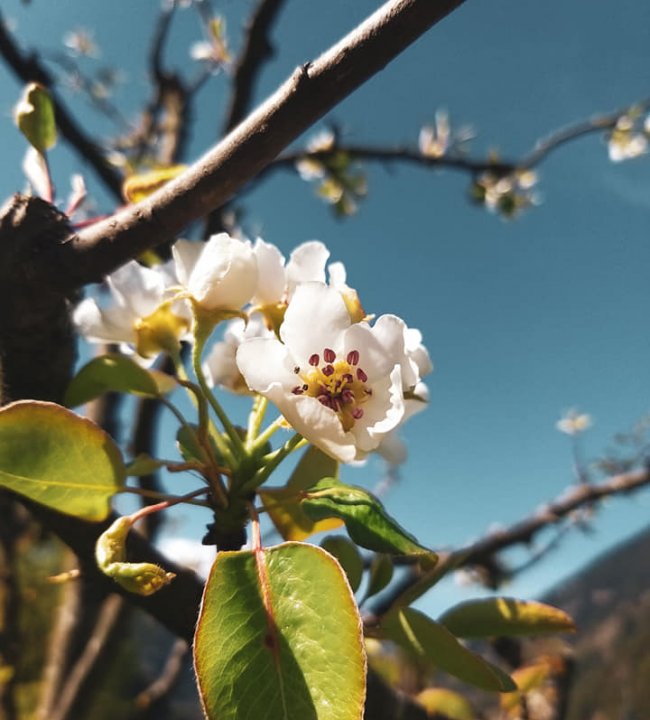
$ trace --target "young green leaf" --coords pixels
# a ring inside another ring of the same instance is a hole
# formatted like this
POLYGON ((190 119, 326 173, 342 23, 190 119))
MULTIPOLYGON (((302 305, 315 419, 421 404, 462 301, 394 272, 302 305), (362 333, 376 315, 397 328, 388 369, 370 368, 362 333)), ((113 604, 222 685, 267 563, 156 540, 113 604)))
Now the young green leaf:
POLYGON ((125 466, 127 476, 133 476, 138 477, 152 474, 161 468, 165 466, 165 463, 152 457, 145 453, 141 453, 125 466))
POLYGON ((30 83, 25 88, 19 102, 14 109, 14 117, 17 126, 33 147, 42 155, 48 150, 55 145, 57 138, 54 107, 47 89, 38 83, 30 83))
POLYGON ((124 486, 125 468, 119 451, 109 436, 95 424, 56 404, 36 401, 20 401, 0 408, 0 486, 20 494, 34 501, 61 512, 91 521, 102 521, 110 513, 110 499, 124 486))
POLYGON ((94 359, 81 368, 68 386, 65 397, 65 406, 74 407, 88 402, 107 392, 129 393, 147 397, 158 397, 171 391, 176 387, 176 381, 170 376, 158 371, 147 370, 128 357, 120 354, 109 354, 94 359))
POLYGON ((335 477, 338 473, 338 462, 314 446, 310 446, 297 464, 286 486, 279 488, 266 488, 257 492, 272 521, 284 540, 302 541, 314 533, 335 529, 343 525, 341 520, 334 518, 317 521, 305 513, 301 506, 302 493, 324 477, 335 477))
POLYGON ((510 692, 516 689, 516 685, 506 673, 466 648, 443 626, 420 612, 411 608, 400 608, 390 612, 382 621, 381 628, 383 637, 394 641, 416 656, 468 683, 485 690, 499 692, 510 692))
POLYGON ((371 562, 368 582, 363 601, 364 601, 382 591, 390 582, 393 576, 393 564, 390 556, 382 553, 377 553, 371 562))
POLYGON ((435 554, 422 546, 387 513, 379 500, 364 489, 343 484, 332 478, 325 478, 314 485, 305 493, 301 506, 305 513, 314 520, 334 517, 343 520, 351 539, 359 545, 368 549, 384 553, 425 556, 432 563, 435 559, 435 554))
POLYGON ((575 624, 569 615, 560 609, 538 602, 526 601, 503 597, 495 597, 470 600, 459 604, 446 611, 439 619, 455 636, 466 638, 525 635, 530 636, 554 633, 575 631, 575 624))
POLYGON ((341 536, 327 536, 321 543, 321 547, 326 551, 335 557, 345 572, 353 592, 356 592, 359 587, 362 578, 363 570, 363 561, 356 545, 346 538, 341 536))
POLYGON ((130 592, 145 596, 152 595, 174 579, 175 574, 166 571, 156 564, 145 562, 133 563, 126 560, 126 539, 133 524, 132 517, 124 516, 116 519, 107 530, 103 532, 97 540, 95 554, 98 566, 103 573, 110 577, 121 586, 130 592))
POLYGON ((195 667, 203 706, 209 720, 243 720, 255 718, 270 718, 276 720, 359 720, 363 715, 366 665, 360 617, 345 576, 337 562, 320 548, 298 543, 288 543, 256 552, 219 552, 206 585, 194 642, 195 667))

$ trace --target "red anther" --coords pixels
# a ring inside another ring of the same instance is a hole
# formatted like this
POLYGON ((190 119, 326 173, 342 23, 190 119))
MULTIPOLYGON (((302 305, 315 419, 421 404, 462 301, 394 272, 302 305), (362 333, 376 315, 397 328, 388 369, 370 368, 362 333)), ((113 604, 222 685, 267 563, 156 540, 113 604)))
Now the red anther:
POLYGON ((351 365, 357 365, 359 361, 360 357, 359 351, 355 350, 351 350, 347 355, 347 362, 351 365))
POLYGON ((319 355, 315 353, 310 356, 309 361, 308 361, 311 366, 318 366, 320 361, 319 355))
POLYGON ((292 389, 292 394, 299 395, 303 394, 304 390, 306 386, 300 387, 301 386, 297 386, 292 389))
POLYGON ((353 391, 349 389, 347 389, 342 392, 341 397, 344 403, 349 404, 354 402, 355 398, 353 391))
POLYGON ((362 408, 357 407, 353 409, 351 413, 353 417, 356 420, 360 420, 358 419, 362 418, 364 413, 362 408))
POLYGON ((361 368, 357 368, 356 374, 358 379, 362 382, 366 382, 368 380, 368 376, 366 374, 361 368))
POLYGON ((323 376, 324 374, 327 378, 328 377, 332 376, 335 372, 335 368, 331 365, 327 365, 322 368, 323 376))
POLYGON ((342 376, 342 380, 349 384, 354 382, 354 378, 352 374, 350 373, 346 373, 342 376))
POLYGON ((331 400, 329 396, 325 395, 319 395, 317 399, 322 404, 327 407, 331 407, 331 400))
POLYGON ((336 359, 336 355, 334 351, 333 350, 329 348, 325 348, 323 351, 324 360, 328 363, 332 363, 336 359))

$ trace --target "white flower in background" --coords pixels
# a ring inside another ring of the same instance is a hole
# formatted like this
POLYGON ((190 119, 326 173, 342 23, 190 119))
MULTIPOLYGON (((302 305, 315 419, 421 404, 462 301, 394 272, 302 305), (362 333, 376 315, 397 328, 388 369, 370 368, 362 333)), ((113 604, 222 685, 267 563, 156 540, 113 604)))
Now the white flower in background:
MULTIPOLYGON (((307 157, 303 157, 296 162, 296 169, 303 180, 308 181, 324 178, 325 174, 325 168, 322 162, 317 159, 307 157)), ((307 153, 328 152, 334 149, 336 142, 336 134, 330 129, 325 129, 320 131, 310 139, 305 148, 307 153)))
POLYGON ((229 236, 226 232, 211 237, 206 243, 178 240, 172 249, 177 275, 180 283, 199 308, 206 311, 231 311, 238 312, 252 297, 257 285, 258 275, 256 258, 249 243, 229 236))
POLYGON ((628 115, 624 115, 618 118, 616 125, 609 136, 608 141, 608 151, 609 157, 612 162, 620 162, 626 160, 635 158, 646 153, 648 149, 648 138, 641 132, 637 131, 635 120, 628 115))
POLYGON ((64 45, 75 55, 94 58, 99 56, 99 49, 94 39, 92 32, 83 28, 79 28, 65 34, 63 40, 64 45))
POLYGON ((381 316, 373 328, 365 322, 353 323, 339 291, 320 283, 310 282, 297 286, 280 329, 280 338, 256 338, 244 341, 237 352, 237 364, 249 387, 272 401, 297 432, 329 455, 342 462, 358 460, 377 448, 384 437, 403 421, 405 410, 401 367, 410 367, 404 351, 404 323, 394 316, 381 316))
POLYGON ((79 332, 88 340, 95 342, 119 343, 128 349, 132 347, 142 358, 150 358, 165 350, 175 350, 181 340, 186 339, 189 326, 189 318, 181 304, 169 302, 170 289, 175 283, 175 278, 170 264, 147 269, 133 260, 105 278, 113 305, 103 309, 94 298, 85 298, 73 311, 73 321, 79 332))
POLYGON ((561 432, 574 436, 588 429, 593 424, 591 416, 587 414, 581 414, 575 409, 570 409, 556 424, 556 428, 561 432))
POLYGON ((203 367, 209 387, 220 386, 234 393, 241 394, 250 394, 250 391, 242 375, 236 362, 236 354, 241 343, 246 339, 257 337, 272 337, 273 333, 267 329, 263 319, 259 314, 255 313, 249 319, 246 324, 242 318, 235 318, 228 323, 224 332, 223 340, 214 344, 206 358, 203 367))
POLYGON ((452 133, 451 126, 448 114, 445 110, 438 110, 435 115, 435 123, 431 125, 426 125, 421 128, 418 140, 419 151, 424 156, 432 158, 441 158, 453 151, 460 152, 465 151, 463 145, 476 136, 474 132, 469 126, 462 126, 452 133))

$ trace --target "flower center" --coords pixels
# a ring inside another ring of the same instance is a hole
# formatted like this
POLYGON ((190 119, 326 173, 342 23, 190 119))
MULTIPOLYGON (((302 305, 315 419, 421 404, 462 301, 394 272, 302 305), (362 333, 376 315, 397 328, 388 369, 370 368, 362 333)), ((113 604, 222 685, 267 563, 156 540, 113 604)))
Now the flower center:
POLYGON ((164 302, 155 311, 148 316, 137 320, 134 325, 137 339, 136 350, 143 357, 151 357, 162 351, 169 352, 175 352, 179 346, 179 339, 189 328, 188 320, 177 315, 172 311, 170 302, 164 302))
POLYGON ((360 355, 359 350, 351 350, 344 359, 337 359, 336 354, 332 349, 325 348, 320 356, 317 352, 309 357, 310 368, 302 372, 299 366, 293 370, 304 381, 292 389, 293 394, 306 395, 317 398, 320 403, 334 411, 338 416, 345 431, 351 430, 357 420, 363 417, 364 412, 361 406, 372 394, 372 390, 367 384, 368 376, 359 365, 360 355))

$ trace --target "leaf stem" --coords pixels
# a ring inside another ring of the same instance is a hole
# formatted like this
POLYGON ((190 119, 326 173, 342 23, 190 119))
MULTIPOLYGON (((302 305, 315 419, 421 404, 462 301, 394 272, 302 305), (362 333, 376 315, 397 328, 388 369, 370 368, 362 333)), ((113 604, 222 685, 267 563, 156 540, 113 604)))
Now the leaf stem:
POLYGON ((268 406, 268 400, 264 396, 256 395, 253 402, 253 406, 249 415, 247 429, 245 448, 250 452, 254 445, 260 431, 260 427, 268 406))

